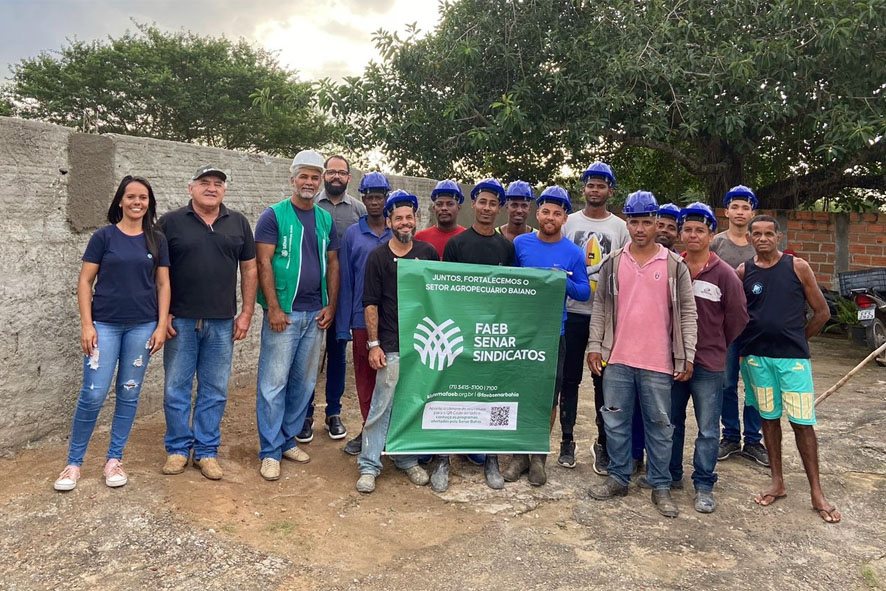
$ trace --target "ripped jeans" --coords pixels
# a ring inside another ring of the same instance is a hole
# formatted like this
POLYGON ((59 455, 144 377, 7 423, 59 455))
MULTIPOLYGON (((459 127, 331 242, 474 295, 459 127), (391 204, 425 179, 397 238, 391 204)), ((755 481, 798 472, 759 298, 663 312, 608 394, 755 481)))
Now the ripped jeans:
POLYGON ((91 356, 84 356, 82 386, 74 415, 67 464, 81 466, 83 459, 101 409, 109 391, 114 373, 118 369, 115 390, 115 409, 111 429, 107 459, 122 459, 122 453, 133 425, 142 384, 150 357, 150 348, 147 344, 157 325, 157 321, 143 323, 129 324, 94 322, 98 343, 91 356))
POLYGON ((647 480, 654 489, 670 489, 671 478, 669 467, 672 451, 672 440, 674 428, 670 420, 672 375, 654 371, 635 368, 621 364, 609 364, 603 374, 604 406, 602 412, 607 438, 607 451, 610 458, 609 475, 622 484, 628 486, 633 469, 632 452, 632 424, 635 402, 638 396, 642 410, 647 456, 647 480))

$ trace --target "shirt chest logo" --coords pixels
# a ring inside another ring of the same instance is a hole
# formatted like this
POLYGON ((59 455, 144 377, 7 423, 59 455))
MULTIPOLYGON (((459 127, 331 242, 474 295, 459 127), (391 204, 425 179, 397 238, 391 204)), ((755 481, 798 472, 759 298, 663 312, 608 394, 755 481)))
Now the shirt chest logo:
POLYGON ((764 287, 762 283, 758 282, 753 284, 751 291, 754 295, 760 295, 763 291, 764 287))

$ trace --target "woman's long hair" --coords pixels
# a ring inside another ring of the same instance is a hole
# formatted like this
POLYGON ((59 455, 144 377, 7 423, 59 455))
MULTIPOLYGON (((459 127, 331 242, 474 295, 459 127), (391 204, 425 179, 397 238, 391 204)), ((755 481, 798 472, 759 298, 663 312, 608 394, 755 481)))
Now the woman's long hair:
POLYGON ((120 182, 109 208, 107 218, 110 224, 116 224, 124 218, 121 205, 122 199, 129 184, 133 182, 138 182, 147 188, 149 201, 148 208, 142 219, 142 228, 148 250, 152 257, 154 269, 158 267, 159 247, 159 230, 155 229, 156 217, 156 200, 151 185, 145 178, 138 176, 126 175, 120 182))

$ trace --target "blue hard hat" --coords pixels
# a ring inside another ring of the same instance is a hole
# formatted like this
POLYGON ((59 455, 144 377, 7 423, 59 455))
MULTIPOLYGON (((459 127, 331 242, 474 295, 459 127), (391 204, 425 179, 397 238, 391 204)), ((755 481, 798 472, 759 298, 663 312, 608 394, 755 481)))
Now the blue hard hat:
POLYGON ((626 201, 622 212, 629 217, 653 216, 657 215, 659 208, 656 198, 651 192, 641 190, 629 194, 626 201))
POLYGON ((583 172, 581 178, 582 182, 587 182, 588 179, 596 176, 605 178, 612 189, 616 186, 616 180, 612 168, 607 164, 603 162, 594 162, 583 172))
POLYGON ((472 201, 475 200, 477 195, 482 191, 489 191, 498 194, 500 204, 504 204, 505 198, 505 191, 503 186, 497 179, 491 178, 480 180, 471 191, 471 197, 472 201))
POLYGON ((452 195, 455 200, 461 205, 464 201, 464 197, 457 182, 455 180, 445 180, 439 181, 431 193, 431 200, 436 201, 437 197, 441 195, 452 195))
POLYGON ((399 189, 392 192, 387 198, 384 209, 384 215, 386 218, 390 216, 391 212, 399 205, 412 205, 413 211, 417 211, 418 207, 418 200, 416 196, 411 194, 404 190, 399 189))
POLYGON ((505 200, 514 199, 519 199, 532 200, 534 197, 534 193, 528 182, 520 180, 517 180, 510 183, 507 188, 505 195, 505 200))
POLYGON ((675 204, 671 203, 668 203, 660 206, 657 213, 657 217, 669 217, 678 220, 681 210, 681 208, 675 204))
POLYGON ((740 199, 747 200, 750 204, 752 209, 756 210, 758 206, 758 201, 753 191, 749 187, 742 185, 737 185, 729 190, 724 198, 724 207, 728 207, 730 202, 735 199, 740 199))
POLYGON ((564 188, 555 185, 545 188, 536 201, 538 207, 547 202, 553 203, 561 206, 567 213, 571 213, 572 211, 571 201, 568 193, 564 188))
POLYGON ((379 172, 369 172, 362 177, 358 190, 362 195, 374 191, 379 191, 385 194, 389 193, 391 189, 389 182, 385 175, 379 172))
POLYGON ((685 221, 700 221, 709 227, 712 232, 716 231, 717 227, 717 219, 712 209, 706 204, 699 202, 695 202, 682 209, 678 220, 681 227, 685 221))

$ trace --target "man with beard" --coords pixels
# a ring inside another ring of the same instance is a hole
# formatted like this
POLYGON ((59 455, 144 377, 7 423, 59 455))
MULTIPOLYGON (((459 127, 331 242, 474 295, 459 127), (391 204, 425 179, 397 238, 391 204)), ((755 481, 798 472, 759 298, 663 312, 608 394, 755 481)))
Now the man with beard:
MULTIPOLYGON (((338 237, 343 237, 346 230, 367 213, 365 205, 347 193, 348 184, 351 178, 349 161, 339 154, 328 157, 324 164, 323 182, 324 188, 315 199, 315 204, 331 214, 338 237)), ((326 398, 325 427, 330 438, 336 441, 347 436, 347 430, 341 420, 341 400, 345 388, 347 340, 338 340, 335 322, 326 332, 326 375, 325 394, 326 398)), ((304 424, 295 440, 301 443, 309 443, 313 438, 314 393, 312 392, 304 424)))
MULTIPOLYGON (((345 232, 339 256, 341 269, 341 286, 336 316, 337 338, 345 340, 353 340, 353 352, 355 384, 363 423, 367 420, 377 372, 370 367, 366 345, 368 340, 362 301, 366 264, 369 255, 373 250, 391 239, 393 233, 387 226, 383 213, 385 202, 390 191, 388 179, 381 172, 370 172, 362 178, 359 190, 368 213, 345 232)), ((345 454, 358 455, 362 448, 362 431, 344 446, 345 454)))
POLYGON ((659 208, 656 220, 656 229, 655 242, 662 245, 668 250, 672 250, 679 238, 679 233, 678 220, 681 211, 680 207, 672 203, 668 203, 663 205, 659 208))
MULTIPOLYGON (((744 401, 741 421, 739 417, 738 387, 740 342, 737 338, 728 348, 723 392, 722 423, 723 430, 718 452, 718 460, 724 460, 737 453, 753 460, 766 468, 770 465, 768 453, 762 442, 762 426, 760 414, 754 406, 744 401), (745 429, 742 434, 742 421, 745 429), (745 443, 742 448, 742 437, 745 443)), ((729 190, 724 199, 725 214, 729 222, 728 228, 714 237, 711 244, 711 251, 732 267, 737 268, 746 261, 754 257, 755 251, 748 237, 748 225, 758 205, 755 195, 751 189, 745 186, 739 185, 729 190)))
MULTIPOLYGON (((470 228, 449 240, 444 249, 443 261, 450 262, 487 265, 512 266, 514 262, 514 246, 506 237, 496 232, 495 219, 505 198, 504 188, 498 180, 490 178, 478 182, 471 192, 472 208, 475 218, 474 222, 470 228)), ((431 476, 431 487, 436 492, 444 492, 448 489, 450 468, 449 456, 440 455, 436 466, 431 476)), ((483 460, 485 480, 490 488, 499 489, 503 488, 504 482, 499 470, 497 455, 486 455, 483 460)))
MULTIPOLYGON (((570 214, 563 229, 564 236, 581 248, 585 256, 587 273, 590 279, 591 297, 586 301, 577 301, 568 297, 566 305, 567 315, 565 326, 565 353, 562 388, 560 394, 560 421, 562 434, 558 464, 566 468, 575 468, 576 445, 573 434, 577 413, 579 387, 583 376, 585 351, 587 345, 593 299, 600 267, 612 251, 619 249, 628 242, 628 235, 624 221, 608 211, 606 204, 613 194, 616 182, 612 168, 604 162, 593 162, 583 173, 581 177, 583 184, 582 193, 586 204, 583 210, 570 214)), ((594 410, 598 436, 592 447, 594 458, 593 469, 597 473, 605 476, 609 463, 606 444, 606 434, 599 408, 603 406, 603 394, 602 377, 592 374, 594 389, 594 410)), ((642 444, 639 452, 642 459, 642 444)))
MULTIPOLYGON (((381 456, 385 446, 395 390, 399 376, 399 339, 397 273, 396 263, 398 259, 438 260, 439 255, 431 244, 413 239, 418 201, 415 196, 401 190, 390 193, 383 211, 394 238, 372 250, 367 259, 363 294, 370 366, 377 372, 369 413, 363 431, 362 449, 358 459, 359 478, 355 488, 363 494, 375 491, 376 479, 382 468, 381 456)), ((392 459, 395 465, 406 473, 411 482, 417 485, 426 485, 429 479, 427 472, 419 466, 416 456, 393 455, 392 459)))
MULTIPOLYGON (((587 274, 586 256, 579 247, 560 233, 571 210, 571 202, 567 191, 561 187, 553 186, 544 190, 537 200, 536 217, 540 227, 537 233, 528 233, 517 237, 514 243, 517 266, 563 270, 566 274, 566 296, 577 302, 587 301, 592 293, 587 274)), ((546 482, 545 462, 546 454, 518 454, 513 456, 510 464, 502 473, 505 480, 511 482, 518 480, 523 473, 529 471, 528 480, 531 485, 540 486, 546 482)), ((559 393, 560 395, 566 349, 564 335, 567 316, 567 298, 564 302, 557 359, 557 368, 552 399, 551 427, 555 419, 559 393)))
POLYGON ((496 228, 496 232, 513 242, 516 236, 536 231, 526 223, 534 193, 529 183, 521 180, 510 182, 505 193, 505 207, 508 214, 508 223, 496 228))
POLYGON ((435 219, 435 225, 420 231, 415 234, 416 241, 430 242, 437 251, 441 260, 447 243, 451 238, 465 231, 466 228, 457 224, 457 216, 464 201, 464 197, 458 184, 453 180, 444 180, 439 182, 431 192, 431 197, 435 219))
POLYGON ((590 497, 600 500, 627 495, 632 471, 631 450, 632 422, 637 397, 642 408, 648 461, 646 479, 653 488, 651 500, 663 516, 675 518, 679 512, 670 495, 671 480, 669 470, 672 447, 673 427, 670 420, 672 382, 689 380, 692 376, 697 330, 697 314, 689 270, 681 257, 654 242, 658 204, 651 192, 638 191, 628 196, 624 208, 631 240, 625 247, 612 253, 601 269, 594 302, 589 339, 588 367, 597 375, 603 374, 604 404, 601 413, 604 419, 610 460, 609 477, 603 484, 592 486, 589 491, 590 497))
POLYGON ((279 202, 263 212, 256 225, 257 258, 260 289, 258 300, 264 310, 257 382, 257 423, 260 442, 261 476, 267 480, 279 479, 281 457, 301 463, 309 462, 310 456, 296 446, 295 438, 303 424, 305 415, 316 380, 321 349, 322 331, 330 328, 334 320, 339 287, 338 238, 331 214, 314 204, 313 199, 320 189, 324 166, 323 157, 315 151, 305 150, 296 155, 291 166, 292 197, 279 202))

